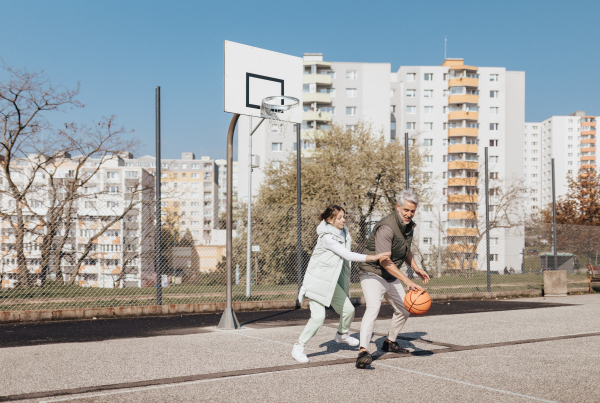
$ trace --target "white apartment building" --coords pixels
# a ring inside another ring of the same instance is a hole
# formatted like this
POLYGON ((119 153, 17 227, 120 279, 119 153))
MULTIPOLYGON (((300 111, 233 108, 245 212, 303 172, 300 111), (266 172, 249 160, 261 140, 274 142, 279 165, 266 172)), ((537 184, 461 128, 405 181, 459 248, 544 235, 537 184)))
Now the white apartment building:
MULTIPOLYGON (((226 205, 227 183, 227 161, 224 159, 220 159, 215 161, 217 167, 218 173, 217 177, 218 193, 218 212, 219 216, 226 213, 226 205)), ((233 206, 235 211, 237 206, 238 184, 238 161, 233 161, 233 176, 232 180, 233 184, 233 206)))
MULTIPOLYGON (((384 135, 392 141, 403 141, 404 133, 408 133, 416 146, 426 147, 426 171, 433 181, 433 187, 429 190, 435 205, 421 207, 416 241, 424 255, 438 243, 435 229, 439 208, 447 237, 441 242, 449 242, 447 238, 469 240, 476 232, 471 214, 466 211, 465 203, 484 195, 484 181, 477 179, 483 168, 484 147, 489 146, 490 176, 506 183, 523 177, 523 138, 525 86, 525 72, 509 71, 502 67, 479 67, 464 65, 463 59, 446 59, 441 66, 401 66, 398 71, 392 73, 390 64, 324 62, 321 54, 305 54, 305 68, 303 105, 304 111, 302 128, 303 132, 328 128, 331 122, 351 128, 361 119, 383 129, 384 135)), ((286 153, 295 150, 296 135, 289 127, 287 134, 278 137, 257 129, 252 140, 252 154, 260 156, 261 164, 280 161, 286 153)), ((494 230, 492 236, 492 270, 501 272, 505 265, 519 271, 521 259, 519 253, 523 246, 523 237, 514 237, 505 230, 494 230)), ((249 120, 240 118, 238 144, 240 181, 239 198, 248 196, 249 120)), ((252 176, 252 194, 255 195, 262 179, 260 167, 252 176)), ((478 256, 484 256, 485 247, 483 242, 479 245, 478 256)), ((480 202, 478 216, 483 216, 486 207, 480 202)), ((303 142, 300 147, 308 149, 312 146, 309 142, 303 142)))
MULTIPOLYGON (((68 181, 77 178, 89 178, 78 194, 74 209, 76 214, 70 228, 61 228, 61 235, 67 235, 64 251, 73 258, 64 258, 60 263, 60 272, 65 282, 73 281, 77 285, 85 287, 140 287, 145 273, 153 272, 154 264, 151 258, 154 245, 153 221, 145 219, 153 216, 154 187, 151 175, 140 167, 126 166, 125 161, 130 155, 116 156, 105 160, 91 159, 84 164, 79 174, 76 173, 78 158, 66 154, 47 163, 45 169, 53 173, 53 180, 57 182, 68 181), (102 230, 106 230, 93 244, 75 279, 71 278, 75 268, 72 264, 83 254, 92 237, 102 230), (111 219, 125 215, 111 226, 111 219)), ((3 220, 0 267, 2 287, 12 287, 18 279, 17 267, 16 240, 14 229, 7 220, 3 220)), ((28 195, 28 202, 35 213, 43 217, 47 216, 49 208, 48 187, 50 177, 40 169, 33 178, 35 191, 28 195)), ((25 237, 26 268, 32 277, 37 277, 36 281, 41 281, 41 247, 43 233, 28 232, 25 237)), ((28 158, 15 160, 11 176, 17 186, 23 186, 32 178, 35 155, 28 158)), ((1 205, 2 211, 16 221, 15 201, 11 198, 5 180, 0 182, 3 195, 1 205)), ((24 208, 24 226, 30 229, 41 223, 36 215, 24 208)), ((54 261, 47 278, 53 281, 59 272, 54 261)))
POLYGON ((524 146, 525 152, 524 163, 525 178, 527 186, 531 192, 528 198, 526 207, 528 214, 535 214, 546 208, 552 201, 552 182, 551 159, 555 159, 555 186, 557 198, 566 194, 568 190, 568 175, 576 177, 578 170, 585 167, 596 168, 596 116, 587 116, 584 111, 577 111, 567 116, 553 116, 541 122, 533 123, 525 123, 525 131, 524 146))

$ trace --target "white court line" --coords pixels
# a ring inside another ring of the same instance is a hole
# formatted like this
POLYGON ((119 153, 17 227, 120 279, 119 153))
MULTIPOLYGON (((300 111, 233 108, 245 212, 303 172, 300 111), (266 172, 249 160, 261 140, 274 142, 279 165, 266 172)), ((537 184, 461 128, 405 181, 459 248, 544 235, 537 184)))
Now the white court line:
MULTIPOLYGON (((130 393, 148 390, 159 389, 210 382, 210 381, 229 380, 233 378, 240 378, 261 375, 273 374, 281 371, 273 371, 256 374, 242 375, 229 377, 177 383, 173 384, 152 386, 101 393, 90 395, 70 397, 52 400, 40 401, 40 403, 48 403, 75 400, 96 397, 108 396, 117 394, 130 393)), ((375 361, 376 365, 408 372, 469 386, 496 392, 547 403, 559 403, 554 401, 539 398, 499 389, 484 386, 426 373, 388 365, 375 361)), ((292 344, 264 338, 236 333, 230 333, 238 336, 255 339, 288 346, 294 346, 292 344)), ((330 354, 344 358, 351 358, 335 353, 330 354)), ((290 371, 302 370, 306 368, 298 368, 290 371)), ((321 351, 314 349, 308 349, 315 351, 321 351)))

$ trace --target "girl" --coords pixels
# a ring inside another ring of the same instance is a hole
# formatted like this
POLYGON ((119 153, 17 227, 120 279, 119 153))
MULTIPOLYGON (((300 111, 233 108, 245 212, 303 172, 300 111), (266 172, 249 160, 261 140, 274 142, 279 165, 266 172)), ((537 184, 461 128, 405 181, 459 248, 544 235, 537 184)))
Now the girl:
POLYGON ((326 307, 331 306, 340 316, 340 323, 334 340, 339 343, 345 343, 355 347, 359 344, 359 340, 348 335, 349 330, 354 317, 354 308, 349 299, 349 287, 351 271, 349 262, 377 261, 381 258, 390 257, 390 252, 383 253, 376 255, 364 255, 351 252, 351 238, 345 227, 345 210, 337 205, 330 205, 319 217, 320 223, 317 228, 318 240, 310 260, 298 298, 301 303, 305 295, 309 300, 311 318, 293 348, 292 357, 297 361, 303 363, 310 362, 303 350, 306 343, 317 333, 324 323, 326 311, 326 307))

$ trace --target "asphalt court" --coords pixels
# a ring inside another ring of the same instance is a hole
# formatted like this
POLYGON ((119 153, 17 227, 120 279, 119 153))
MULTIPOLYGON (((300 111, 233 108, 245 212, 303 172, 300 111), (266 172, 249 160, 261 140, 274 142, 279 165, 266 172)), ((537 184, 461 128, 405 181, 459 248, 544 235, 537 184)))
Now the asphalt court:
MULTIPOLYGON (((302 325, 282 321, 280 326, 248 323, 243 330, 226 332, 207 327, 196 332, 73 343, 60 343, 0 348, 0 361, 7 370, 0 379, 1 401, 148 402, 245 401, 299 401, 309 399, 336 401, 371 401, 408 400, 412 402, 528 401, 583 402, 598 402, 598 380, 600 376, 600 295, 584 295, 559 298, 539 298, 526 300, 540 304, 538 308, 482 311, 410 318, 397 341, 413 352, 406 356, 377 353, 370 369, 358 370, 353 366, 358 349, 332 342, 337 327, 330 320, 307 347, 310 364, 298 364, 291 357, 291 348, 302 329, 302 325)), ((383 342, 389 319, 380 319, 377 324, 370 351, 374 351, 383 342)), ((350 332, 356 335, 361 323, 358 319, 350 332)))

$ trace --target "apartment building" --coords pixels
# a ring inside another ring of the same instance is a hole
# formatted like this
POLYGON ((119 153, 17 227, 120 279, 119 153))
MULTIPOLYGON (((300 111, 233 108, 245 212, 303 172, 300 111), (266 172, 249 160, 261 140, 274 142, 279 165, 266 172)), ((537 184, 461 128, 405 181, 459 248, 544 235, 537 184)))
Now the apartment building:
MULTIPOLYGON (((218 187, 218 215, 220 216, 226 213, 226 205, 227 183, 227 161, 224 159, 215 160, 218 172, 218 179, 217 183, 218 187)), ((233 185, 233 200, 234 214, 237 209, 238 193, 238 161, 233 161, 233 175, 232 179, 233 185)))
POLYGON ((566 116, 553 116, 541 122, 525 123, 525 129, 524 148, 525 152, 524 163, 524 170, 526 183, 531 192, 528 198, 526 207, 529 215, 535 214, 546 208, 552 201, 552 180, 551 159, 555 159, 555 189, 557 198, 566 194, 568 190, 568 175, 576 176, 579 169, 584 168, 596 168, 596 126, 597 116, 587 116, 584 111, 577 111, 566 116))
MULTIPOLYGON (((42 237, 47 232, 37 216, 48 217, 50 204, 49 187, 51 180, 60 189, 66 182, 86 180, 73 198, 73 220, 69 228, 61 224, 59 237, 67 236, 64 247, 65 256, 59 263, 55 260, 50 263, 49 280, 55 280, 61 275, 63 281, 86 287, 140 287, 144 273, 153 272, 152 252, 154 247, 153 222, 145 218, 153 215, 154 188, 151 174, 143 169, 124 164, 130 155, 115 156, 104 160, 90 159, 78 170, 79 157, 65 154, 47 162, 43 168, 53 176, 41 170, 33 172, 37 156, 15 160, 10 176, 19 188, 33 179, 32 191, 27 196, 31 209, 22 209, 25 235, 24 246, 27 270, 34 282, 40 282, 42 271, 42 237), (74 265, 77 260, 85 257, 79 272, 74 265), (100 232, 101 236, 93 242, 92 238, 100 232)), ((18 281, 16 244, 17 240, 14 228, 6 217, 2 222, 2 234, 0 268, 3 288, 12 287, 18 281)), ((1 204, 3 213, 13 221, 17 220, 15 202, 7 188, 7 181, 3 179, 0 183, 3 195, 1 204)), ((64 191, 59 191, 64 198, 64 191)))
MULTIPOLYGON (((503 67, 481 67, 465 65, 463 59, 447 59, 439 66, 402 66, 395 72, 391 72, 391 65, 387 63, 343 63, 323 61, 323 54, 305 54, 302 135, 314 130, 326 130, 331 123, 341 124, 350 129, 360 120, 372 123, 376 129, 380 128, 390 141, 403 140, 404 133, 408 133, 413 146, 423 147, 426 155, 426 172, 432 181, 430 196, 434 203, 420 208, 417 244, 425 259, 437 245, 440 238, 443 248, 452 249, 448 243, 463 242, 470 243, 476 233, 475 222, 486 210, 477 198, 484 193, 484 181, 478 179, 483 169, 484 146, 489 147, 490 176, 499 186, 524 177, 522 140, 523 139, 525 84, 525 73, 518 71, 508 71, 503 67), (444 230, 444 236, 438 238, 435 228, 440 216, 444 230), (465 205, 469 202, 479 204, 474 216, 465 205)), ((263 163, 276 163, 285 157, 285 153, 296 149, 295 134, 289 129, 285 135, 278 137, 257 129, 252 140, 252 152, 249 151, 249 118, 244 122, 240 119, 238 147, 241 180, 239 190, 241 199, 249 194, 247 179, 249 154, 258 155, 263 163)), ((505 265, 519 270, 521 258, 519 252, 523 246, 523 237, 514 236, 510 231, 497 229, 492 233, 492 270, 501 272, 505 265)), ((255 169, 252 178, 252 194, 255 195, 262 178, 261 169, 255 169)), ((309 149, 314 145, 302 139, 302 150, 309 149)), ((478 255, 482 257, 485 250, 482 243, 478 249, 478 255)))

